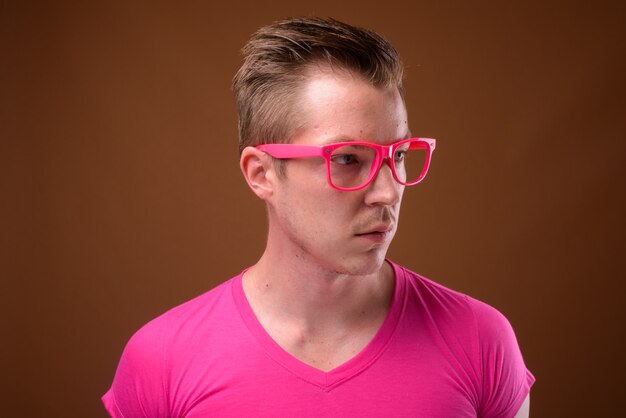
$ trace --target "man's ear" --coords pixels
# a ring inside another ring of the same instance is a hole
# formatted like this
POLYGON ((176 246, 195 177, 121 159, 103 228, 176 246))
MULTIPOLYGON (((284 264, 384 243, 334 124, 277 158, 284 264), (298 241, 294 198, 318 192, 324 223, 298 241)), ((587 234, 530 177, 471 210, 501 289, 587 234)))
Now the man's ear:
POLYGON ((273 191, 274 167, 270 156, 254 147, 248 146, 242 152, 240 159, 240 168, 247 183, 254 193, 263 200, 267 200, 271 196, 273 191))

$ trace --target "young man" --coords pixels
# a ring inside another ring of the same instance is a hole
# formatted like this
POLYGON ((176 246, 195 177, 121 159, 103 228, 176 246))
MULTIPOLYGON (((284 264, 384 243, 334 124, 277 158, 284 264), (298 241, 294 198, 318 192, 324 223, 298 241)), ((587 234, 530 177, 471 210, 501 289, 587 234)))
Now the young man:
POLYGON ((504 317, 494 309, 474 299, 442 287, 384 258, 397 228, 404 187, 419 183, 426 174, 436 141, 413 137, 409 129, 402 91, 402 65, 394 48, 377 34, 328 19, 291 19, 260 29, 244 47, 245 61, 233 82, 240 113, 240 167, 249 186, 267 205, 269 229, 266 249, 257 264, 223 284, 151 321, 133 336, 123 354, 111 389, 102 399, 113 417, 325 416, 500 417, 528 417, 529 391, 534 379, 524 365, 513 331, 504 317))

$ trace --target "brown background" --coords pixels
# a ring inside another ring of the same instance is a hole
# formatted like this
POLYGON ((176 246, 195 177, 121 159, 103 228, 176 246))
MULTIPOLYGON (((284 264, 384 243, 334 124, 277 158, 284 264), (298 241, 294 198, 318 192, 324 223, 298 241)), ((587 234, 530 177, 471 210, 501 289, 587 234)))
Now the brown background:
POLYGON ((530 408, 534 417, 601 417, 624 409, 624 220, 626 39, 624 7, 601 2, 325 1, 301 3, 282 0, 271 2, 238 1, 218 8, 206 2, 29 2, 0 8, 1 82, 1 241, 2 415, 9 417, 105 417, 99 398, 109 386, 126 339, 147 320, 234 275, 257 259, 263 247, 265 230, 263 207, 246 188, 237 168, 235 107, 229 83, 240 62, 239 49, 258 26, 289 15, 331 16, 383 32, 398 48, 407 64, 407 100, 413 132, 439 140, 428 181, 405 193, 401 227, 389 256, 443 284, 487 301, 505 313, 515 328, 528 366, 537 377, 530 408))

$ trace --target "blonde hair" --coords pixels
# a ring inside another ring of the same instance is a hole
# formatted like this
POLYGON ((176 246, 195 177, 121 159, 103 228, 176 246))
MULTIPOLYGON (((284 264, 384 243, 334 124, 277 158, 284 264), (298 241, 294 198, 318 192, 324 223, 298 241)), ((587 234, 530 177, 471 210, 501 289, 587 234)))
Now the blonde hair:
POLYGON ((355 27, 330 18, 295 18, 276 22, 260 29, 253 35, 243 48, 244 61, 233 80, 233 86, 239 113, 239 153, 247 146, 254 146, 264 143, 284 143, 289 141, 298 128, 296 98, 299 87, 307 80, 308 70, 315 66, 327 66, 332 69, 345 70, 359 75, 376 87, 396 87, 402 96, 403 65, 395 48, 382 36, 370 30, 355 27))

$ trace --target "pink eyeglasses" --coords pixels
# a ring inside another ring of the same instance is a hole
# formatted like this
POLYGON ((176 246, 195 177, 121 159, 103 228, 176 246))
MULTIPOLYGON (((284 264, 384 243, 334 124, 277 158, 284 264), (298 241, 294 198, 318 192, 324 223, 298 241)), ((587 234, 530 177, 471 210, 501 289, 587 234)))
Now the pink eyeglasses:
POLYGON ((282 159, 321 157, 325 159, 326 163, 328 184, 335 189, 343 191, 354 191, 366 187, 376 176, 385 159, 391 169, 394 179, 400 184, 408 186, 416 184, 423 180, 428 171, 432 154, 436 145, 436 140, 429 138, 410 138, 388 145, 382 145, 366 142, 342 142, 319 146, 314 146, 291 144, 263 144, 256 147, 275 158, 282 159))

